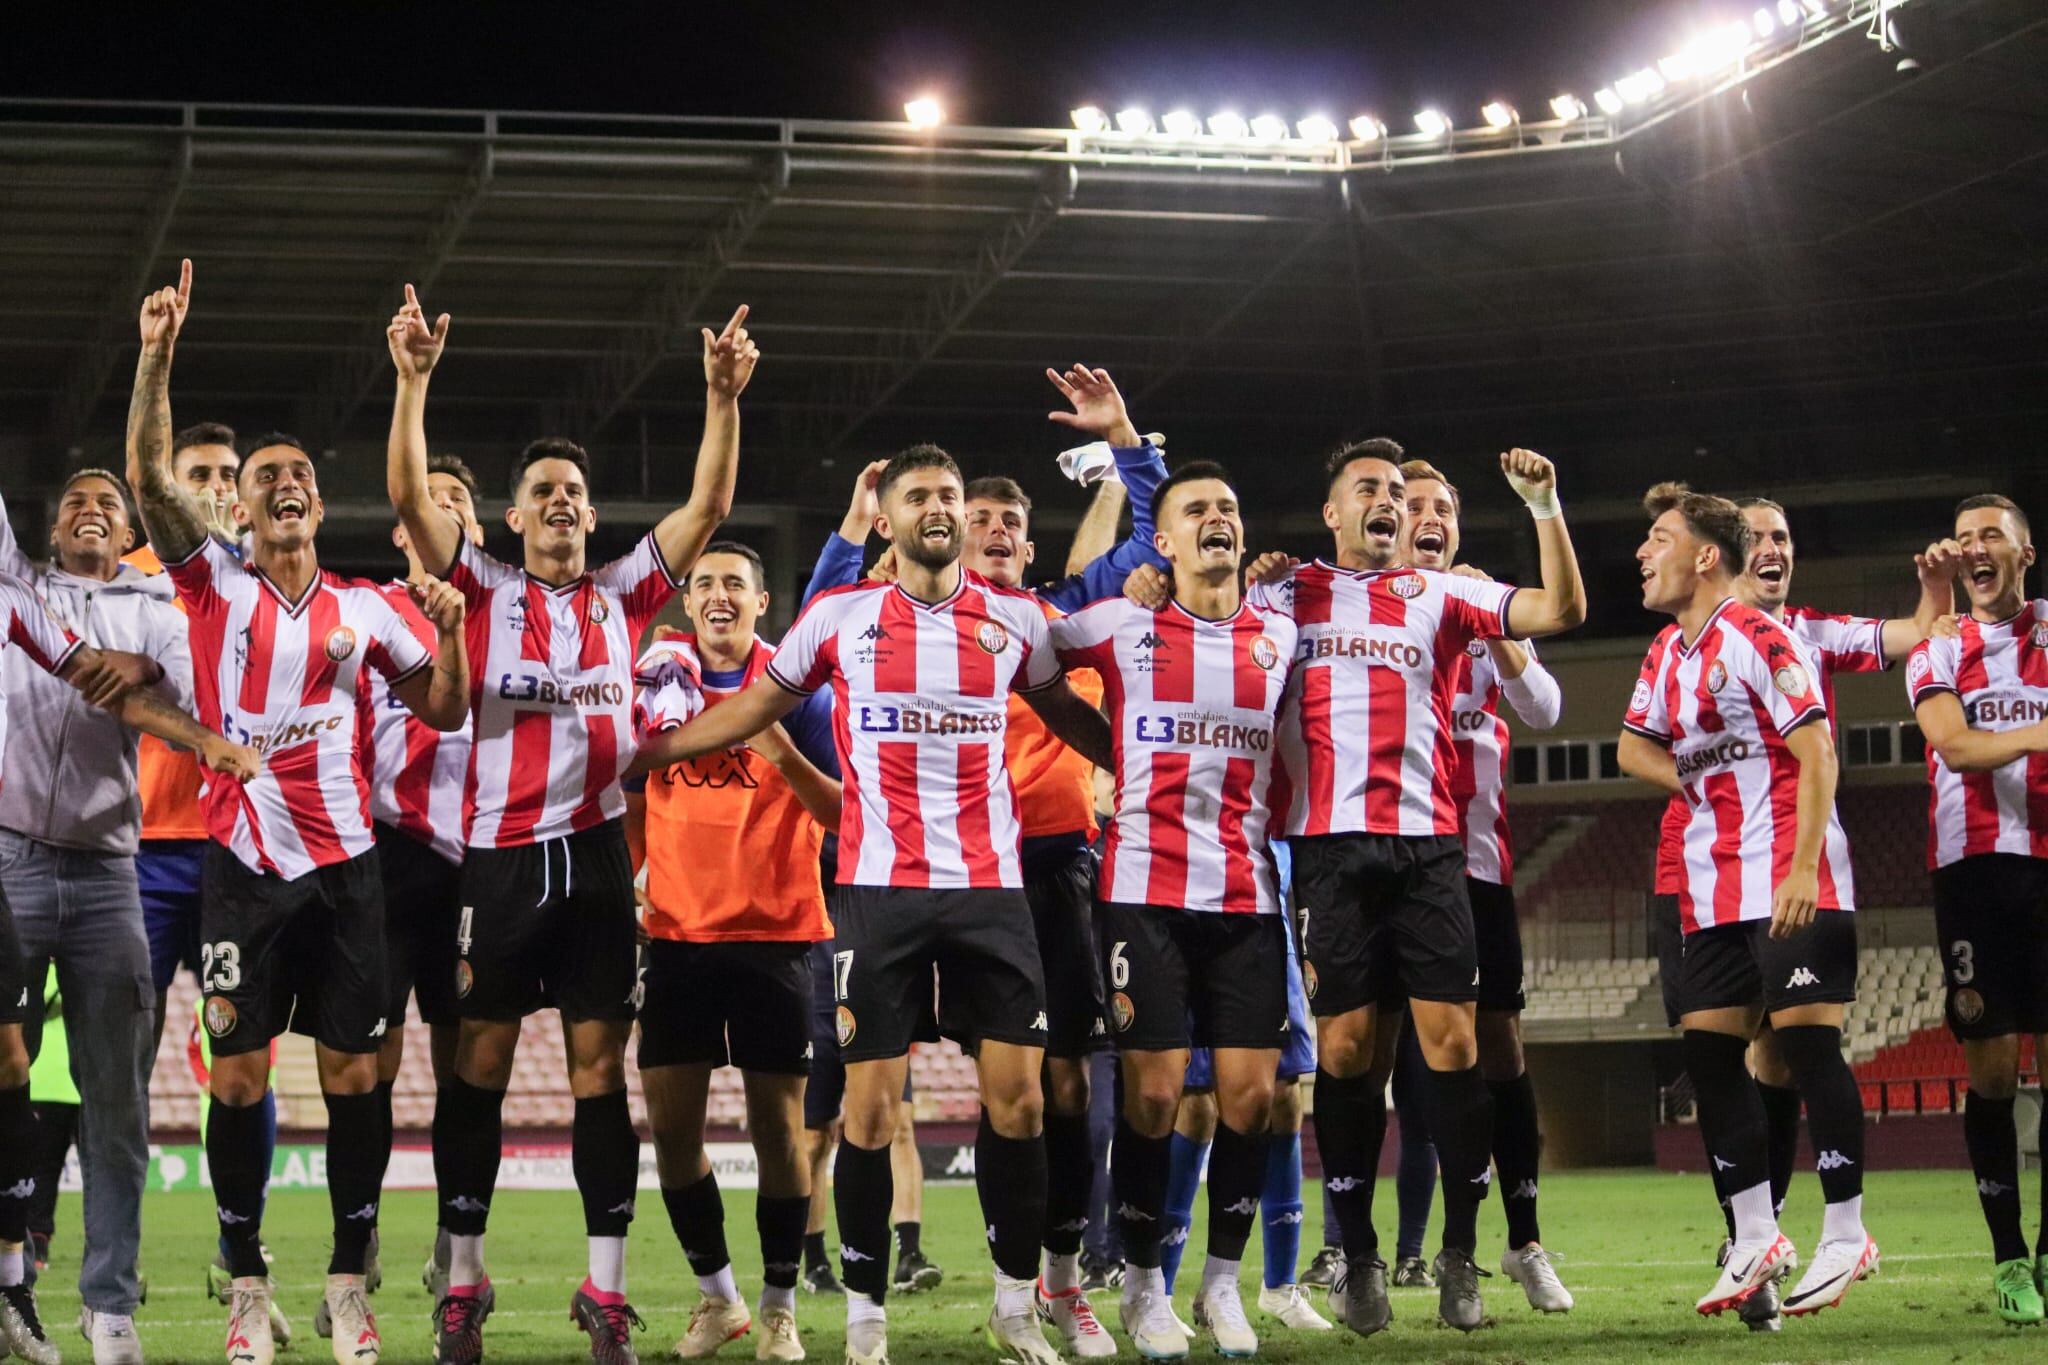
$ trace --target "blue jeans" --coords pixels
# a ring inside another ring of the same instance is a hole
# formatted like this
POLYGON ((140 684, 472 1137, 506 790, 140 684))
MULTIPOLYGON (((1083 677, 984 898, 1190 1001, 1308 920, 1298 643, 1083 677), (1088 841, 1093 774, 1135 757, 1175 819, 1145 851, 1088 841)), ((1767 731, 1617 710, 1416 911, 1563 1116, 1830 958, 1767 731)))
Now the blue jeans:
MULTIPOLYGON (((70 1050, 70 1069, 81 1098, 79 1148, 84 1184, 84 1254, 79 1283, 82 1302, 98 1313, 130 1314, 137 1304, 140 1207, 147 1171, 149 1074, 153 1057, 155 995, 133 858, 62 848, 0 829, 0 876, 13 914, 31 999, 41 999, 47 966, 55 962, 70 1050)), ((40 1044, 38 1025, 29 1025, 31 1051, 40 1044)))

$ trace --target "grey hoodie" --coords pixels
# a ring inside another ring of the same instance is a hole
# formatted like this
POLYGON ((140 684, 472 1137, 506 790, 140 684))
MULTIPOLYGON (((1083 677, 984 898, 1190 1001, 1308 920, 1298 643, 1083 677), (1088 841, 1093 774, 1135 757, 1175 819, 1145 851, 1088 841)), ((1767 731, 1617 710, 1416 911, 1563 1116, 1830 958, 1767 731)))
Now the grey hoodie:
MULTIPOLYGON (((19 650, 7 650, 0 663, 7 713, 5 752, 0 762, 0 827, 52 844, 122 856, 137 850, 141 813, 137 771, 137 733, 83 699, 74 688, 42 671, 19 650)), ((192 674, 186 619, 174 604, 174 589, 167 575, 148 575, 124 563, 110 582, 81 577, 54 568, 39 573, 19 551, 0 504, 0 568, 32 583, 53 612, 75 635, 94 647, 131 651, 156 659, 165 674, 156 691, 174 706, 191 710, 192 674)))

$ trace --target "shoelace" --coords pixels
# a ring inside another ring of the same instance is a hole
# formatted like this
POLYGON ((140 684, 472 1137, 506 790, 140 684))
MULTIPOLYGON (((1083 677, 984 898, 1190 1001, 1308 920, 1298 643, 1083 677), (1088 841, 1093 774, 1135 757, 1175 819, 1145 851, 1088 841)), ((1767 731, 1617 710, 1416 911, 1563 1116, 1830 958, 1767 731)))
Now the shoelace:
POLYGON ((450 1294, 442 1299, 439 1309, 441 1327, 443 1334, 459 1334, 474 1330, 474 1317, 480 1301, 472 1296, 450 1294))
POLYGON ((1044 1291, 1041 1283, 1041 1292, 1049 1303, 1063 1300, 1067 1302, 1069 1314, 1078 1332, 1083 1335, 1102 1335, 1104 1331, 1088 1300, 1079 1285, 1058 1291, 1044 1291))
POLYGON ((598 1304, 599 1311, 604 1317, 608 1334, 615 1344, 629 1343, 630 1329, 645 1330, 645 1324, 634 1309, 623 1301, 616 1304, 598 1304))

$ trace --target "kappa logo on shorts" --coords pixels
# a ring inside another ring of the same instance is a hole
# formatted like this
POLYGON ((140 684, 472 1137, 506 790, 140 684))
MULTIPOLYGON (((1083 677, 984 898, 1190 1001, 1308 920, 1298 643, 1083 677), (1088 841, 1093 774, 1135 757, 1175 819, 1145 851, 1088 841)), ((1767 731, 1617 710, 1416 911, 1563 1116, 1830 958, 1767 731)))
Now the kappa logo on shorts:
POLYGON ((1046 1013, 1041 1010, 1036 1013, 1030 1027, 1033 1031, 1048 1031, 1048 1025, 1046 1013))
POLYGON ((1809 986, 1816 986, 1821 984, 1819 977, 1805 966, 1799 966, 1792 972, 1787 982, 1787 989, 1798 987, 1809 986))
POLYGON ((455 987, 458 998, 465 998, 471 993, 474 983, 474 972, 467 960, 458 960, 455 969, 455 987))
POLYGON ((844 1004, 837 1006, 835 1014, 836 1035, 839 1046, 843 1048, 849 1045, 856 1033, 857 1023, 854 1013, 844 1004))
POLYGON ((1249 647, 1249 652, 1252 662, 1263 671, 1271 671, 1281 661, 1277 644, 1267 636, 1261 634, 1253 639, 1249 647))
POLYGON ((1953 991, 1951 998, 1951 1010, 1958 1022, 1965 1024, 1975 1024, 1984 1017, 1985 1007, 1982 995, 1974 988, 1963 988, 1953 991))
POLYGON ((1134 1022, 1135 1014, 1134 1006, 1128 995, 1120 991, 1113 994, 1110 1002, 1112 1017, 1118 1032, 1128 1031, 1134 1022))
POLYGON ((327 635, 324 648, 328 658, 337 663, 347 659, 356 649, 356 637, 354 632, 349 626, 338 626, 327 635))
POLYGON ((1388 581, 1388 591, 1405 600, 1411 600, 1421 595, 1426 590, 1426 584, 1419 574, 1408 573, 1388 581))
POLYGON ((235 1029, 238 1021, 238 1013, 234 1004, 224 997, 216 996, 207 1000, 202 1014, 208 1033, 217 1038, 224 1037, 235 1029))

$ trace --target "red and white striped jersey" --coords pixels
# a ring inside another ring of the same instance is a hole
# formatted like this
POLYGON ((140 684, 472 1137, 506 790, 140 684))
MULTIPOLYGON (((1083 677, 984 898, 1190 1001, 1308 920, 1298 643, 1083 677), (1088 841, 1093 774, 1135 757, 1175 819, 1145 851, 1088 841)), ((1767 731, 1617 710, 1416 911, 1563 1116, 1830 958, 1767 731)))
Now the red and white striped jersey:
MULTIPOLYGON (((30 583, 0 571, 0 652, 10 645, 20 648, 38 666, 55 675, 82 645, 49 611, 30 583)), ((9 709, 0 697, 0 752, 4 752, 9 709)))
MULTIPOLYGON (((1820 612, 1808 607, 1789 605, 1777 620, 1798 641, 1815 667, 1820 697, 1827 709, 1831 728, 1835 723, 1836 709, 1833 690, 1834 674, 1882 671, 1891 666, 1883 650, 1883 619, 1820 612)), ((1682 835, 1690 813, 1682 797, 1673 796, 1660 829, 1655 891, 1661 894, 1678 894, 1682 878, 1682 835)), ((1679 635, 1676 623, 1666 627, 1652 647, 1652 658, 1679 635)))
MULTIPOLYGON (((369 781, 371 818, 426 844, 447 861, 459 864, 463 857, 463 795, 471 749, 470 721, 457 731, 439 732, 413 715, 382 677, 372 672, 363 696, 369 723, 364 729, 363 765, 369 781)), ((433 650, 436 630, 413 601, 405 580, 393 580, 379 590, 423 647, 433 650)))
POLYGON ((368 667, 395 684, 430 666, 433 659, 373 584, 321 570, 297 602, 289 601, 268 578, 209 535, 190 556, 166 568, 189 614, 198 719, 208 728, 260 751, 263 767, 250 783, 212 774, 202 797, 208 834, 253 870, 291 879, 359 855, 371 847, 367 784, 359 750, 360 695, 368 667))
POLYGON ((1411 568, 1351 572, 1318 560, 1296 570, 1276 585, 1255 585, 1246 598, 1254 608, 1287 614, 1298 626, 1295 660, 1281 714, 1280 755, 1290 796, 1283 832, 1289 836, 1355 832, 1416 836, 1458 834, 1459 810, 1452 783, 1458 761, 1451 710, 1455 677, 1468 642, 1503 636, 1512 586, 1411 568))
MULTIPOLYGON (((1958 697, 1970 728, 1995 732, 2020 728, 2048 716, 2048 600, 2035 599, 2010 620, 1988 624, 1965 614, 1958 639, 1930 638, 1916 647, 1909 659, 1905 681, 1913 706, 1945 691, 1958 697)), ((1938 868, 1966 857, 1993 852, 2048 858, 2048 754, 2027 755, 1992 771, 1961 773, 1951 770, 1931 744, 1926 754, 1930 780, 1929 863, 1938 868)))
POLYGON ((633 670, 636 644, 655 614, 679 586, 651 534, 625 556, 559 587, 495 559, 466 541, 448 579, 467 599, 467 641, 473 688, 471 761, 465 796, 466 836, 471 847, 511 848, 562 837, 624 815, 620 779, 635 755, 633 670))
POLYGON ((1155 611, 1113 597, 1051 623, 1051 640, 1063 666, 1093 669, 1103 680, 1116 760, 1115 816, 1105 847, 1098 895, 1107 901, 1212 912, 1276 913, 1280 908, 1272 865, 1266 854, 1277 718, 1297 635, 1293 621, 1277 609, 1244 605, 1223 621, 1203 620, 1173 602, 1155 611))
POLYGON ((939 603, 920 602, 896 585, 866 582, 825 592, 812 600, 778 647, 766 672, 789 691, 807 695, 830 682, 834 690, 834 732, 844 785, 837 865, 840 884, 918 888, 1021 887, 1020 836, 1014 793, 1004 761, 1008 693, 1048 687, 1061 677, 1041 605, 1029 594, 995 586, 964 569, 959 588, 939 603))
MULTIPOLYGON (((1637 681, 1624 722, 1627 729, 1670 747, 1690 813, 1682 836, 1683 876, 1678 893, 1683 931, 1771 917, 1774 889, 1787 873, 1797 838, 1796 795, 1799 767, 1784 738, 1801 725, 1829 722, 1811 656, 1777 620, 1730 598, 1719 605, 1690 647, 1679 637, 1666 642, 1655 675, 1637 681)), ((1846 838, 1831 807, 1819 871, 1818 903, 1821 909, 1853 910, 1852 874, 1846 838)))
POLYGON ((1506 808, 1507 764, 1511 740, 1509 727, 1498 708, 1506 688, 1519 719, 1536 729, 1547 730, 1556 724, 1561 713, 1561 695, 1555 680, 1537 659, 1533 645, 1521 644, 1529 659, 1520 677, 1504 684, 1485 642, 1476 639, 1468 643, 1455 673, 1451 720, 1457 754, 1452 784, 1470 877, 1504 886, 1512 885, 1513 849, 1506 808))

